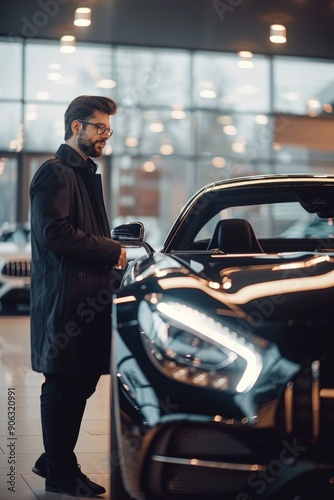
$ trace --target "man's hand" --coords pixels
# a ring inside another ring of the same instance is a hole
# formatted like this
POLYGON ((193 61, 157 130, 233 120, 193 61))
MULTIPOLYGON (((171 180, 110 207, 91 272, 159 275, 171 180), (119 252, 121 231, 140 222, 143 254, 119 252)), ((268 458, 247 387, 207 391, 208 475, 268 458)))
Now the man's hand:
POLYGON ((125 248, 121 248, 121 253, 120 251, 119 259, 116 265, 116 268, 119 269, 125 269, 127 265, 127 255, 125 250, 123 249, 125 248))

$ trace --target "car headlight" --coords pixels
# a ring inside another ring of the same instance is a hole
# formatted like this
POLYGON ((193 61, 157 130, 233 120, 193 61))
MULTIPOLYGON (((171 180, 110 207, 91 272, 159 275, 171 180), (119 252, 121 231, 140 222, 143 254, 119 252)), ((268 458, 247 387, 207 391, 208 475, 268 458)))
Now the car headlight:
POLYGON ((237 332, 208 315, 182 303, 152 294, 145 298, 139 305, 138 318, 145 346, 159 369, 172 378, 183 382, 199 386, 205 386, 227 391, 240 393, 248 391, 253 387, 261 372, 263 363, 261 353, 258 347, 237 332))

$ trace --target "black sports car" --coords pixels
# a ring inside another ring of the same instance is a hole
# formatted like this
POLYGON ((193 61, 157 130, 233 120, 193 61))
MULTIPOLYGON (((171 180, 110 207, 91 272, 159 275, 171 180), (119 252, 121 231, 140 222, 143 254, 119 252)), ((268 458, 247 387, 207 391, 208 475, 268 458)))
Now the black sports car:
POLYGON ((320 219, 332 227, 334 215, 334 175, 270 175, 219 181, 206 186, 193 196, 180 213, 160 251, 156 252, 143 242, 141 223, 126 224, 115 229, 112 235, 129 247, 144 246, 145 254, 132 261, 124 275, 113 305, 112 398, 112 499, 134 499, 305 500, 334 499, 334 235, 328 230, 317 237, 287 238, 288 228, 299 221, 320 219))

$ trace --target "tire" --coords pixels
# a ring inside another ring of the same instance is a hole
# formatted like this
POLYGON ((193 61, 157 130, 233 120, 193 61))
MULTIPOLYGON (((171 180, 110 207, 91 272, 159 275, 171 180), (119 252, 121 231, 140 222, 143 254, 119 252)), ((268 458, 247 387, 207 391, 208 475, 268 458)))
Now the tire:
POLYGON ((111 477, 110 481, 111 493, 111 500, 134 500, 136 497, 131 496, 126 492, 122 478, 121 471, 120 463, 120 459, 118 447, 117 435, 115 422, 114 405, 112 401, 111 418, 111 477))

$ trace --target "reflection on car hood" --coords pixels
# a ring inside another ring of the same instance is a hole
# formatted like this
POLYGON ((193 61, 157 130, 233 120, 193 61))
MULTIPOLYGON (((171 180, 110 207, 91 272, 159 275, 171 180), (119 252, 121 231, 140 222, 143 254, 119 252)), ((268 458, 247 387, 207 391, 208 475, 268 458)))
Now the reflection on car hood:
MULTIPOLYGON (((139 259, 133 263, 132 272, 132 280, 140 281, 150 276, 160 278, 164 276, 168 279, 178 274, 201 278, 205 281, 211 281, 215 282, 220 291, 228 296, 232 296, 246 286, 253 285, 258 285, 258 292, 253 291, 254 295, 264 296, 275 293, 287 293, 297 290, 297 286, 293 279, 303 279, 301 287, 304 291, 325 288, 324 269, 329 270, 334 269, 334 255, 324 254, 298 252, 281 254, 229 255, 206 253, 196 253, 177 252, 170 254, 156 253, 145 258, 139 259), (309 278, 315 278, 319 274, 323 275, 319 284, 309 278), (274 288, 267 288, 268 284, 275 285, 274 288)), ((236 301, 242 303, 243 299, 239 297, 236 301)), ((329 283, 334 283, 332 279, 330 274, 329 283)))
POLYGON ((177 252, 170 255, 156 253, 145 259, 140 259, 133 265, 131 278, 127 283, 132 282, 131 293, 137 294, 132 287, 155 291, 174 300, 178 300, 205 312, 209 312, 221 321, 242 324, 250 332, 275 342, 285 350, 287 355, 293 357, 306 354, 309 349, 315 350, 317 343, 329 342, 329 331, 333 329, 334 315, 332 305, 334 297, 334 255, 310 253, 290 253, 279 255, 239 255, 235 256, 218 254, 177 252))

